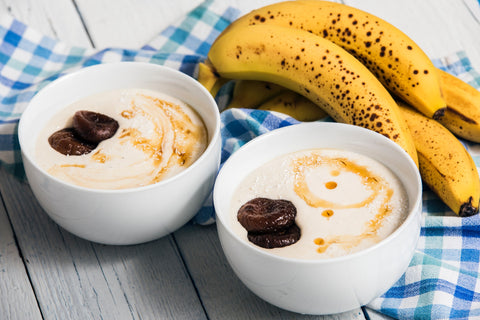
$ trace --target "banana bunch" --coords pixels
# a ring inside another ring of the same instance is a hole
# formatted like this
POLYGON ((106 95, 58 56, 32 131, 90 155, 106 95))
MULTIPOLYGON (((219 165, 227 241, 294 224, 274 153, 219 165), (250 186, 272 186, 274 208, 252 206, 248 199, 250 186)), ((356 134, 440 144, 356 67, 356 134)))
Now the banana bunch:
POLYGON ((358 60, 343 49, 332 42, 321 37, 303 30, 281 26, 251 25, 251 26, 227 28, 213 43, 208 54, 208 60, 217 74, 224 78, 231 79, 260 80, 274 83, 301 94, 322 108, 336 121, 357 125, 373 130, 391 139, 407 151, 413 159, 417 161, 416 151, 409 131, 392 96, 371 72, 358 60))
POLYGON ((431 61, 411 39, 390 24, 370 14, 342 4, 315 0, 283 1, 255 10, 238 19, 222 32, 211 46, 205 66, 212 70, 204 70, 204 74, 210 74, 206 86, 217 88, 228 78, 236 81, 234 96, 229 107, 244 107, 283 112, 303 121, 310 121, 322 118, 324 112, 336 121, 360 126, 377 132, 391 139, 406 151, 418 165, 424 182, 459 216, 468 216, 478 212, 480 193, 480 181, 477 169, 470 155, 462 144, 451 132, 472 141, 480 141, 480 105, 477 100, 480 95, 476 90, 434 67, 431 61), (299 101, 298 96, 304 96, 304 101, 294 103, 292 99, 299 101), (472 102, 470 107, 462 107, 466 102, 472 102))
POLYGON ((428 118, 417 112, 403 103, 399 102, 400 109, 410 129, 417 151, 419 163, 419 168, 423 182, 442 199, 447 206, 458 215, 462 217, 470 216, 478 213, 480 197, 480 181, 477 168, 471 156, 460 141, 447 129, 438 122, 428 118))
POLYGON ((303 30, 320 36, 340 46, 360 60, 392 93, 407 102, 428 117, 437 119, 442 117, 446 106, 440 91, 436 69, 431 61, 416 43, 401 31, 389 23, 364 11, 342 4, 328 1, 310 0, 297 0, 280 2, 257 9, 239 18, 228 28, 227 33, 235 29, 243 29, 250 25, 262 25, 281 26, 303 30))

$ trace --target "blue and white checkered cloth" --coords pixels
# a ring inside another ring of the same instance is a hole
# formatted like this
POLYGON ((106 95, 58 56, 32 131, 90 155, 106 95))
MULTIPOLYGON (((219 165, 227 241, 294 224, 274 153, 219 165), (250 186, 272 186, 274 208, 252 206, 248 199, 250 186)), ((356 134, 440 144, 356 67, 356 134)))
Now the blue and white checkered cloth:
MULTIPOLYGON (((108 48, 101 51, 69 46, 41 34, 9 16, 0 16, 0 164, 22 179, 23 174, 16 129, 19 118, 30 100, 38 90, 58 77, 89 65, 121 61, 144 61, 168 66, 182 71, 195 78, 198 62, 204 60, 212 42, 227 25, 241 14, 238 10, 213 1, 207 1, 191 12, 177 23, 169 27, 141 49, 108 48)), ((480 283, 479 279, 480 243, 480 215, 464 218, 456 217, 429 189, 425 188, 423 199, 423 223, 418 247, 408 269, 398 282, 383 295, 370 303, 368 307, 391 317, 401 319, 419 319, 480 318, 480 283)), ((257 136, 277 128, 298 123, 298 121, 282 114, 259 110, 231 109, 221 112, 223 141, 222 162, 245 143, 257 136)), ((448 57, 434 60, 435 65, 459 77, 474 86, 480 89, 480 74, 473 70, 468 59, 462 51, 448 57)), ((214 213, 210 198, 192 221, 201 224, 214 223, 214 213)), ((480 165, 480 145, 464 141, 465 146, 472 155, 476 164, 480 165)), ((221 110, 231 94, 227 87, 217 99, 221 110)))

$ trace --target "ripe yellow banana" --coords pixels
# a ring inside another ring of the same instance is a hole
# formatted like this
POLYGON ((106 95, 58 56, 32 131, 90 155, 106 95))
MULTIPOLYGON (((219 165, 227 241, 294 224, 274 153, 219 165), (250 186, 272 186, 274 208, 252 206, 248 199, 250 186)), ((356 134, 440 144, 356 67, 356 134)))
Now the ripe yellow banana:
POLYGON ((257 108, 261 104, 272 97, 276 95, 286 89, 282 87, 272 83, 262 81, 248 80, 237 80, 234 87, 231 100, 227 108, 257 108))
POLYGON ((224 32, 231 32, 237 28, 242 29, 248 25, 274 25, 302 29, 321 36, 337 44, 345 49, 366 65, 391 92, 406 101, 428 117, 439 119, 443 114, 446 105, 442 97, 435 68, 431 61, 416 43, 405 34, 389 23, 373 15, 358 9, 342 4, 328 1, 308 0, 280 2, 257 9, 241 17, 231 24, 224 32))
POLYGON ((447 108, 444 116, 439 121, 452 132, 457 136, 473 142, 480 142, 480 91, 453 75, 438 69, 440 84, 444 98, 447 104, 447 108))
POLYGON ((234 28, 220 35, 212 45, 208 54, 209 62, 221 77, 233 79, 262 80, 275 83, 303 95, 325 110, 336 121, 361 126, 377 132, 391 139, 398 144, 417 162, 416 150, 410 133, 396 103, 386 89, 370 71, 352 55, 330 41, 306 31, 293 28, 264 25, 254 25, 241 28, 234 28))
POLYGON ((256 109, 279 112, 288 115, 297 120, 307 122, 322 119, 328 116, 323 110, 311 101, 303 96, 296 93, 287 89, 263 103, 256 109))
POLYGON ((480 181, 476 165, 475 165, 471 156, 462 144, 451 132, 436 121, 428 118, 399 102, 400 109, 410 129, 417 151, 419 163, 419 169, 423 182, 429 186, 449 208, 458 215, 463 217, 473 215, 478 213, 480 194, 480 181))
POLYGON ((199 63, 197 80, 210 92, 213 97, 215 97, 219 90, 228 80, 223 78, 216 74, 212 68, 205 63, 201 62, 203 63, 199 63))

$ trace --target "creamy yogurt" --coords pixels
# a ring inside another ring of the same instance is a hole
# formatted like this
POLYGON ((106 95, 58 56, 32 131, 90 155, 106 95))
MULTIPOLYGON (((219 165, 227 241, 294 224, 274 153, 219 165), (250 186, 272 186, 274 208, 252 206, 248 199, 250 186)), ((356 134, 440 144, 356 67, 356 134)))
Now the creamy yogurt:
POLYGON ((270 249, 258 248, 281 256, 302 259, 319 259, 337 257, 353 253, 369 247, 386 238, 400 226, 408 214, 408 200, 406 192, 398 177, 385 166, 377 161, 363 155, 345 150, 329 149, 311 149, 284 155, 273 160, 256 169, 243 180, 236 191, 231 203, 231 220, 233 231, 247 242, 247 232, 237 220, 238 209, 249 200, 259 197, 290 200, 297 209, 296 223, 301 228, 301 236, 298 242, 287 247, 270 249))
POLYGON ((189 105, 174 97, 156 91, 133 88, 103 92, 84 98, 63 109, 53 117, 46 127, 40 133, 36 146, 36 161, 44 169, 57 178, 79 186, 97 189, 120 189, 146 186, 171 177, 188 167, 199 158, 206 148, 208 141, 206 128, 201 118, 189 105), (118 121, 119 127, 114 136, 102 142, 90 153, 79 156, 66 156, 53 149, 49 144, 48 139, 50 135, 58 130, 72 126, 72 118, 75 112, 80 110, 86 110, 104 114, 118 121))

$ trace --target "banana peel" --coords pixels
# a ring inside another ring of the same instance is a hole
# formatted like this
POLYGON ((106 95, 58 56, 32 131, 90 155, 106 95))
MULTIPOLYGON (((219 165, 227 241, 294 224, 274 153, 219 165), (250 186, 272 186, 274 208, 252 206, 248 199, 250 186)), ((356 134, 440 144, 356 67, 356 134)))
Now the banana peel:
POLYGON ((428 118, 417 112, 407 105, 399 101, 399 106, 412 135, 417 152, 419 164, 419 169, 422 180, 453 212, 462 217, 470 216, 478 213, 480 197, 480 181, 477 168, 471 156, 460 141, 447 129, 438 122, 432 119, 428 118))
POLYGON ((198 82, 204 86, 210 93, 214 98, 220 89, 225 83, 230 80, 223 78, 215 72, 214 68, 211 67, 208 62, 200 62, 198 68, 198 74, 197 78, 198 82))
POLYGON ((281 86, 269 82, 256 80, 236 80, 235 83, 232 95, 232 98, 227 107, 227 109, 232 108, 245 108, 252 109, 256 108, 260 105, 274 96, 286 89, 281 86))
POLYGON ((256 109, 279 112, 288 115, 297 120, 305 122, 320 120, 328 116, 328 114, 310 100, 290 90, 286 90, 282 92, 263 103, 256 109))
POLYGON ((445 113, 438 121, 442 124, 457 136, 466 140, 479 143, 480 141, 480 91, 457 77, 445 71, 438 69, 439 80, 442 93, 447 105, 445 113))

